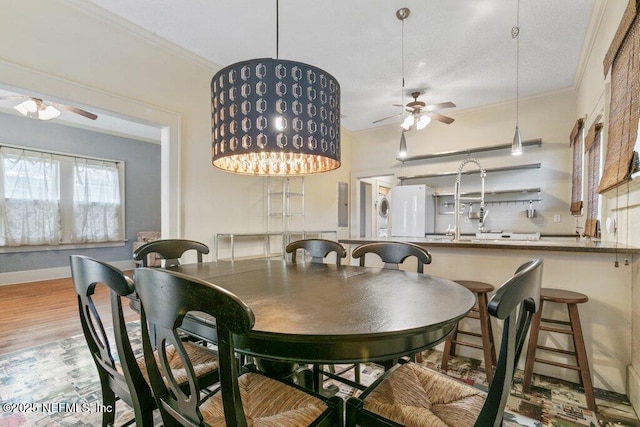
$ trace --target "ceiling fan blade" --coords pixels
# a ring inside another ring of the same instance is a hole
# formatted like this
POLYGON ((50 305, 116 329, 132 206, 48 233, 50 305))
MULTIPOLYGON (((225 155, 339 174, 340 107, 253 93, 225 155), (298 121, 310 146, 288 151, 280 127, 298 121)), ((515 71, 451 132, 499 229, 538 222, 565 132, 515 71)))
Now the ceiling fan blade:
POLYGON ((96 120, 98 116, 96 114, 83 110, 79 108, 57 103, 56 102, 55 106, 66 109, 67 110, 85 117, 92 120, 96 120))
POLYGON ((0 100, 18 99, 22 99, 29 98, 29 97, 22 95, 10 95, 6 96, 0 96, 0 100))
POLYGON ((454 119, 450 117, 442 115, 438 113, 433 112, 429 112, 428 115, 434 120, 436 120, 446 124, 450 124, 454 122, 454 119))
POLYGON ((424 107, 426 110, 430 111, 448 108, 453 108, 457 106, 452 102, 443 102, 445 103, 440 103, 436 104, 428 105, 424 107))
POLYGON ((404 113, 398 113, 384 118, 373 121, 372 123, 377 123, 396 117, 400 116, 404 113))

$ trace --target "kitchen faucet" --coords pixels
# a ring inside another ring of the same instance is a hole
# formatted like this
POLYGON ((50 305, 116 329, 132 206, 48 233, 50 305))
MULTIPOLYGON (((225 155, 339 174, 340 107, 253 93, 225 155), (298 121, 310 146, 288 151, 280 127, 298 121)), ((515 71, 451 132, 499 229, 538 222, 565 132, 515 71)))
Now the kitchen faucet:
MULTIPOLYGON (((461 194, 460 190, 461 186, 461 177, 464 166, 469 163, 474 163, 480 168, 481 186, 481 194, 479 199, 480 203, 479 220, 479 231, 484 231, 484 221, 486 217, 484 195, 484 181, 486 174, 486 172, 477 159, 473 158, 467 158, 460 163, 458 170, 455 184, 454 209, 455 220, 454 235, 454 241, 460 241, 460 210, 461 194)), ((466 201, 478 201, 478 198, 467 198, 466 201)))

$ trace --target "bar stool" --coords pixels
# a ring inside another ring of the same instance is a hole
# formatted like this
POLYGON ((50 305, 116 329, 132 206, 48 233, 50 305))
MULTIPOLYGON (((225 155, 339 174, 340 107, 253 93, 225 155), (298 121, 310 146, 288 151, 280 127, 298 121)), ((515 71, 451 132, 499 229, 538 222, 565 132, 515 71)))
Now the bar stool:
POLYGON ((453 332, 445 342, 441 365, 442 370, 447 370, 449 357, 454 356, 457 345, 475 348, 483 351, 487 381, 491 383, 493 375, 493 367, 496 363, 496 353, 491 324, 488 309, 488 293, 494 291, 494 286, 485 282, 462 280, 458 280, 457 283, 467 288, 476 295, 477 304, 465 318, 475 319, 480 321, 480 333, 461 330, 457 325, 453 332), (457 338, 459 334, 477 337, 481 339, 481 344, 461 341, 457 338))
POLYGON ((596 407, 591 377, 577 305, 588 301, 588 296, 581 293, 558 289, 542 288, 540 298, 540 308, 535 315, 532 323, 525 365, 525 370, 523 382, 523 391, 528 394, 531 388, 532 376, 534 364, 536 362, 555 366, 578 371, 581 383, 584 389, 588 409, 595 411, 596 407), (571 335, 573 340, 574 350, 572 351, 554 348, 537 344, 540 330, 571 335), (542 316, 544 302, 566 304, 569 316, 569 321, 544 318, 542 316), (545 351, 559 353, 574 357, 576 358, 576 366, 543 359, 535 357, 538 349, 545 351), (556 327, 541 325, 543 323, 563 326, 556 327))

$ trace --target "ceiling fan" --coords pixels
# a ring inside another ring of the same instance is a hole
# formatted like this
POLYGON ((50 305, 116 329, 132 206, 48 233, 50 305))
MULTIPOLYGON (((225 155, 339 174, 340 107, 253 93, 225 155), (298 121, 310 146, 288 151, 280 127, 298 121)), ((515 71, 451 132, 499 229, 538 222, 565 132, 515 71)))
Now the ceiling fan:
MULTIPOLYGON (((411 93, 413 100, 404 106, 400 104, 393 104, 393 106, 400 107, 405 107, 405 111, 412 113, 406 117, 401 126, 406 130, 410 130, 415 123, 417 130, 423 129, 432 119, 446 124, 450 124, 454 122, 453 118, 434 112, 437 110, 456 107, 456 105, 452 102, 446 102, 428 105, 422 101, 418 101, 418 97, 422 94, 417 91, 411 93)), ((376 123, 403 115, 405 113, 401 112, 375 121, 372 123, 376 123)))
POLYGON ((76 107, 58 103, 46 101, 40 98, 32 97, 21 95, 12 95, 8 96, 0 96, 0 101, 8 99, 17 100, 24 100, 13 107, 15 109, 25 116, 31 118, 42 120, 50 120, 59 116, 60 114, 60 109, 64 109, 92 120, 96 120, 98 116, 97 115, 76 107))
MULTIPOLYGON (((403 132, 411 129, 415 123, 417 130, 422 129, 428 125, 432 119, 448 124, 453 123, 454 119, 435 112, 434 110, 457 107, 454 103, 450 102, 428 105, 422 101, 418 101, 418 98, 421 94, 418 90, 411 93, 413 100, 405 105, 399 104, 392 104, 398 107, 404 107, 405 111, 410 113, 404 120, 401 125, 403 132)), ((402 47, 401 51, 402 55, 402 95, 404 103, 405 74, 404 73, 404 22, 410 15, 410 9, 406 8, 402 8, 396 11, 396 18, 402 22, 402 47)), ((404 115, 404 111, 381 119, 373 121, 374 124, 396 117, 404 115)))

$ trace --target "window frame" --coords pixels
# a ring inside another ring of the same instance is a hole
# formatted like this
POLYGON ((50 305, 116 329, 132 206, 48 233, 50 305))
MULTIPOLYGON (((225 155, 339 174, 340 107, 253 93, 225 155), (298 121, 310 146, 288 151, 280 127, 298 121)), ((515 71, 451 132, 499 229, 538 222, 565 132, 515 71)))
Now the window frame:
MULTIPOLYGON (((124 246, 127 242, 126 233, 126 227, 125 162, 122 160, 102 158, 71 153, 13 145, 2 143, 0 147, 8 150, 11 154, 27 152, 50 155, 59 162, 59 172, 58 182, 61 235, 59 244, 26 245, 12 246, 0 245, 0 253, 27 252, 50 250, 72 249, 106 247, 124 246), (85 159, 91 162, 105 162, 114 164, 118 172, 118 181, 120 204, 119 213, 121 220, 121 231, 119 239, 91 242, 73 242, 74 227, 73 223, 74 211, 74 159, 85 159)), ((4 185, 4 180, 0 178, 0 185, 4 185)))

